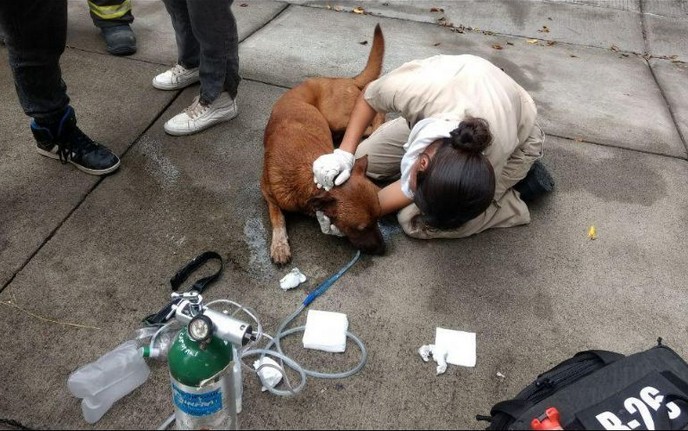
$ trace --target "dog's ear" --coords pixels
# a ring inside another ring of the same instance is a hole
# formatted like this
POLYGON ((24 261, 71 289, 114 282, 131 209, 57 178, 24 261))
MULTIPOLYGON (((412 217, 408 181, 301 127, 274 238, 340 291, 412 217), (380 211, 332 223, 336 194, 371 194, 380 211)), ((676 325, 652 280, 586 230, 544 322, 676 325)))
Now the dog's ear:
POLYGON ((323 190, 319 190, 316 195, 312 196, 307 202, 307 205, 314 211, 324 211, 330 206, 334 204, 336 200, 330 193, 323 190))
POLYGON ((356 160, 354 166, 352 173, 358 175, 365 175, 368 165, 368 155, 366 155, 356 160))

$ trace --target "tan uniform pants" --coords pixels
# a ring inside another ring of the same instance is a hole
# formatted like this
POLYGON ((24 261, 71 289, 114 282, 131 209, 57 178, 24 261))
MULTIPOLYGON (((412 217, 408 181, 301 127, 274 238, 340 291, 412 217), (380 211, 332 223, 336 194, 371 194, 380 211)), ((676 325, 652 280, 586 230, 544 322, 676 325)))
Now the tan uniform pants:
MULTIPOLYGON (((528 160, 529 165, 517 170, 521 175, 497 178, 497 190, 505 188, 499 184, 500 179, 508 182, 508 187, 502 195, 497 197, 484 213, 455 229, 439 230, 426 225, 422 220, 420 211, 416 205, 412 204, 399 211, 397 218, 404 232, 411 237, 422 239, 467 237, 490 228, 503 228, 527 224, 531 221, 528 207, 520 198, 519 193, 512 188, 514 184, 524 178, 532 164, 537 158, 528 160)), ((400 162, 405 152, 403 146, 407 141, 410 131, 408 124, 404 118, 399 117, 383 124, 368 138, 359 145, 355 155, 357 159, 368 154, 367 175, 375 180, 386 181, 394 181, 400 177, 400 162)), ((544 135, 537 123, 522 147, 526 149, 528 153, 541 155, 544 135)))

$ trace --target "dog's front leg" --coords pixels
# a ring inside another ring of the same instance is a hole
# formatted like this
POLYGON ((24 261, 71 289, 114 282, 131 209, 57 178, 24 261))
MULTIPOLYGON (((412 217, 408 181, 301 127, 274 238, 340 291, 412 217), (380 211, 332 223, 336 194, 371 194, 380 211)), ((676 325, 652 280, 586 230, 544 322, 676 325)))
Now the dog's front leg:
POLYGON ((288 243, 288 238, 285 218, 280 208, 276 205, 268 200, 269 213, 272 227, 271 257, 273 262, 280 265, 288 263, 291 259, 290 247, 288 243))

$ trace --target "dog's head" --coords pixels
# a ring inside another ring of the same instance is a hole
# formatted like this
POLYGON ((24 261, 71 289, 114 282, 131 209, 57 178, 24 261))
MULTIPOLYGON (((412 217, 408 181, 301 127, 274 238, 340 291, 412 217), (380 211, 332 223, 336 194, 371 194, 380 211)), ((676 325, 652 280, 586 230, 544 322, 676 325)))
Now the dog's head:
POLYGON ((375 254, 383 254, 385 250, 385 243, 377 223, 381 210, 378 198, 378 192, 379 188, 368 179, 365 174, 367 163, 367 156, 357 160, 352 171, 350 178, 343 185, 335 187, 328 192, 320 189, 308 202, 314 211, 323 211, 331 221, 350 241, 355 247, 366 253, 375 254))

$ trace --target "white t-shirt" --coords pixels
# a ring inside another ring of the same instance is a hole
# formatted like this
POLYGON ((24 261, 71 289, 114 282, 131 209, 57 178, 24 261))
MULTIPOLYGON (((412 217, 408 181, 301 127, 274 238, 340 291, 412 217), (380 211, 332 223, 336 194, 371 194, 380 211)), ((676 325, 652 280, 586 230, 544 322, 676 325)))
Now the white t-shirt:
POLYGON ((454 120, 448 120, 437 118, 428 118, 419 121, 412 129, 407 142, 403 146, 405 153, 402 159, 400 168, 401 174, 401 187, 403 194, 410 199, 414 199, 414 193, 410 186, 411 171, 413 166, 425 149, 431 144, 439 139, 450 137, 450 132, 458 127, 460 121, 454 120))

